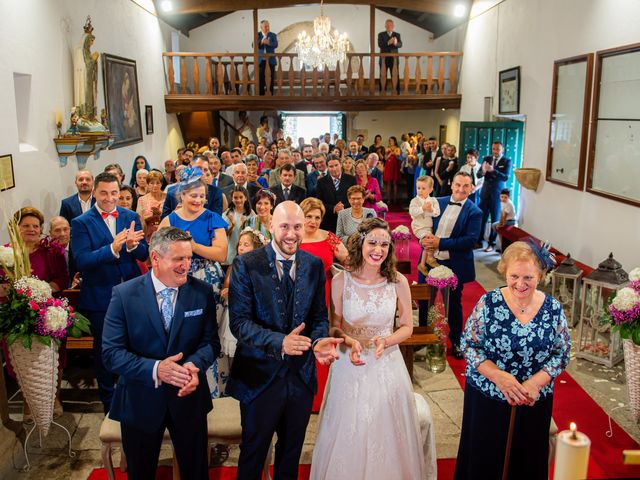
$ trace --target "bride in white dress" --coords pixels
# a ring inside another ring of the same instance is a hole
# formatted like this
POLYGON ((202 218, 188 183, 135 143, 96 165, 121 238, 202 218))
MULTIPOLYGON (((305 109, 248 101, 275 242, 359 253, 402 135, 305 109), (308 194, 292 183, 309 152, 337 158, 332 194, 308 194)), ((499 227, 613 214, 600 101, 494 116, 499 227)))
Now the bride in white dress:
POLYGON ((411 382, 398 345, 412 334, 413 326, 409 285, 406 278, 395 271, 395 260, 388 224, 381 219, 375 218, 361 223, 358 229, 348 240, 349 270, 335 276, 332 282, 331 293, 334 308, 330 332, 332 336, 344 338, 340 358, 332 364, 319 419, 319 427, 311 467, 311 480, 416 480, 436 478, 435 459, 425 462, 422 439, 411 382), (394 332, 396 306, 398 310, 400 327, 394 332))

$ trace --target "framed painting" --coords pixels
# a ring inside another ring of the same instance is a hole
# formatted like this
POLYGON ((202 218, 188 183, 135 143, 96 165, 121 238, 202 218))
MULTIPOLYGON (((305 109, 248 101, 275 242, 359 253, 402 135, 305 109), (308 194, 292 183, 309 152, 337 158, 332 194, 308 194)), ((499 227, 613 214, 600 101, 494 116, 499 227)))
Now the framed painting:
POLYGON ((498 113, 503 115, 514 114, 519 114, 520 86, 520 66, 505 70, 499 72, 499 106, 498 113))
POLYGON ((146 105, 145 108, 145 118, 146 130, 146 134, 149 135, 154 133, 153 113, 153 109, 152 105, 146 105))
POLYGON ((15 187, 15 179, 12 160, 12 154, 0 156, 0 191, 8 190, 15 187))
POLYGON ((134 60, 127 59, 104 53, 103 58, 103 66, 105 101, 107 108, 108 122, 110 132, 115 135, 115 141, 110 149, 117 148, 141 142, 142 138, 142 131, 136 63, 134 60))

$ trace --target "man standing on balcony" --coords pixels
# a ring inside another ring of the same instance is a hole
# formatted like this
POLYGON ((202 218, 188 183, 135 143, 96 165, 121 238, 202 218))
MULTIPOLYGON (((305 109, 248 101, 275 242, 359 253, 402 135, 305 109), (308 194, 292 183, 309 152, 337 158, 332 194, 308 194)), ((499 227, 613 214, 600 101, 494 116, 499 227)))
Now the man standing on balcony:
MULTIPOLYGON (((278 45, 277 35, 270 31, 270 26, 269 21, 263 19, 260 23, 260 31, 258 34, 258 52, 262 54, 270 54, 274 53, 278 45)), ((265 94, 265 87, 266 83, 265 74, 266 58, 262 55, 259 58, 259 93, 261 96, 265 94)), ((276 58, 274 57, 268 57, 268 63, 271 75, 269 87, 271 93, 273 94, 273 86, 275 74, 276 58)))
MULTIPOLYGON (((402 43, 400 34, 394 31, 394 21, 388 18, 385 23, 385 31, 378 33, 378 44, 381 54, 388 53, 398 53, 398 49, 402 47, 402 43)), ((394 61, 397 65, 398 57, 385 57, 384 60, 387 72, 393 81, 393 72, 394 61)), ((379 61, 382 78, 382 56, 379 61)), ((399 94, 400 83, 398 79, 397 84, 397 91, 399 94)), ((399 64, 398 66, 398 75, 399 73, 399 64)))

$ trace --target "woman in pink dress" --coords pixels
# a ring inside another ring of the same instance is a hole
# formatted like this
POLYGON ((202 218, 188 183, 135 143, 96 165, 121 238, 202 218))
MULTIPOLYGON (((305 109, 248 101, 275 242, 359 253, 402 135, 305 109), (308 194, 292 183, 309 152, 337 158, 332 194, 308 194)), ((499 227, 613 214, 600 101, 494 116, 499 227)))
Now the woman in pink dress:
POLYGON ((373 208, 378 214, 378 209, 377 202, 381 202, 382 198, 380 187, 376 179, 368 175, 368 169, 367 164, 361 160, 356 163, 355 168, 356 178, 358 184, 366 189, 363 207, 368 208, 373 208))
MULTIPOLYGON (((64 248, 56 241, 48 237, 42 238, 42 229, 44 222, 44 215, 38 210, 31 207, 23 207, 13 215, 13 219, 18 225, 21 237, 29 253, 32 275, 48 283, 54 295, 69 287, 70 282, 67 264, 64 254, 64 248)), ((58 388, 55 400, 54 415, 58 418, 62 413, 62 406, 59 399, 59 394, 62 370, 66 362, 66 339, 62 339, 59 349, 59 363, 58 388)), ((15 373, 11 364, 6 343, 3 339, 2 348, 9 375, 15 379, 15 373)), ((26 402, 24 402, 24 417, 23 421, 28 422, 31 416, 26 402)), ((6 297, 5 286, 0 285, 0 297, 6 297)), ((4 273, 0 268, 0 278, 4 273)))
POLYGON ((389 202, 394 203, 397 197, 397 185, 400 178, 400 149, 397 143, 396 137, 392 136, 389 139, 389 145, 385 153, 385 166, 383 174, 383 179, 385 192, 387 193, 389 202))
MULTIPOLYGON (((328 310, 330 310, 330 303, 331 267, 335 261, 342 263, 347 259, 347 250, 338 237, 333 233, 319 228, 320 224, 325 213, 324 204, 316 198, 310 197, 301 202, 300 206, 305 216, 303 239, 300 248, 320 258, 323 263, 326 277, 325 288, 325 298, 328 310)), ((318 389, 313 401, 312 412, 318 412, 322 403, 326 381, 328 377, 329 366, 320 365, 316 360, 318 389)))

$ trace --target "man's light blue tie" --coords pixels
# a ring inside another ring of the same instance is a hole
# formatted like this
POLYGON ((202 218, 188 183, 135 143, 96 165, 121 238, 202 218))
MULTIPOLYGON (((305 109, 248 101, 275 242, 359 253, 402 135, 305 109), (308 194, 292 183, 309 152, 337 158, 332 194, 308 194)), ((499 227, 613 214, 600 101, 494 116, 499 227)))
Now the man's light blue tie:
POLYGON ((159 293, 162 299, 161 306, 161 311, 163 319, 163 323, 165 331, 169 333, 170 329, 173 315, 173 310, 172 297, 175 289, 170 288, 166 288, 160 291, 159 293))
POLYGON ((339 191, 340 179, 340 178, 334 178, 334 184, 336 192, 338 189, 339 191))

